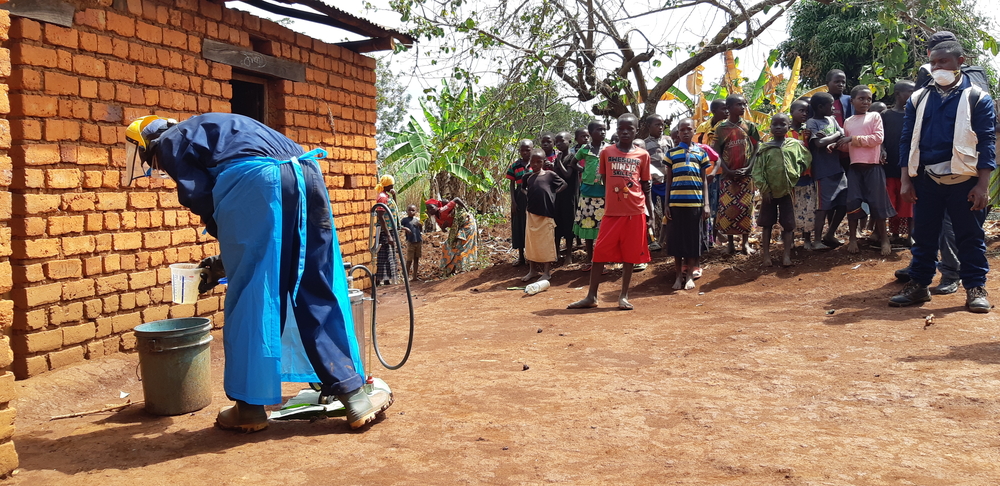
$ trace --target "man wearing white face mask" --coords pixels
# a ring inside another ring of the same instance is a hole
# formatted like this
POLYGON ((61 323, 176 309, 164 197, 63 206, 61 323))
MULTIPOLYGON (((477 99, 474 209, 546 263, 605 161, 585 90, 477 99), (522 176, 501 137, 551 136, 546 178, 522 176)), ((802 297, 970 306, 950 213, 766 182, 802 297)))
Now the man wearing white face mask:
POLYGON ((960 277, 967 292, 966 306, 971 312, 984 313, 990 310, 985 284, 989 268, 985 253, 985 235, 982 227, 985 220, 989 177, 995 167, 995 114, 993 99, 960 71, 965 59, 962 47, 957 41, 945 41, 935 46, 930 52, 932 84, 915 92, 907 102, 900 145, 901 187, 901 197, 914 203, 914 243, 911 249, 910 280, 900 294, 890 299, 889 306, 906 306, 930 301, 928 287, 936 270, 938 239, 945 215, 950 217, 955 234, 960 277))

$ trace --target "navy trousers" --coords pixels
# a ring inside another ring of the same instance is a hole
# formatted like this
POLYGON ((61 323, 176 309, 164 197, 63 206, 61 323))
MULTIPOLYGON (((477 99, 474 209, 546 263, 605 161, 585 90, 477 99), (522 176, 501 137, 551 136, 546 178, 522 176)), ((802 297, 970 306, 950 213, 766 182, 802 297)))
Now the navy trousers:
MULTIPOLYGON (((331 245, 340 243, 333 240, 329 207, 324 196, 327 190, 322 174, 314 162, 302 162, 302 167, 306 186, 307 218, 305 266, 293 311, 305 352, 323 386, 323 393, 331 395, 345 394, 362 386, 365 381, 355 369, 349 350, 349 344, 325 332, 323 325, 332 319, 341 320, 340 314, 336 312, 337 298, 332 289, 331 258, 331 245)), ((282 240, 279 294, 281 298, 281 324, 284 329, 289 294, 294 288, 299 260, 300 240, 296 223, 300 214, 298 190, 293 165, 281 164, 282 210, 282 240)), ((344 268, 333 268, 332 271, 344 271, 344 268)), ((343 327, 343 323, 338 321, 337 326, 343 327)))
POLYGON ((937 258, 945 214, 950 218, 955 237, 955 245, 959 266, 959 276, 964 287, 968 289, 985 285, 989 265, 986 257, 985 234, 983 227, 987 210, 971 211, 972 204, 967 200, 969 192, 979 182, 977 177, 962 183, 950 185, 938 184, 924 174, 912 179, 918 200, 914 206, 914 243, 911 248, 910 278, 923 286, 929 286, 937 269, 937 258))

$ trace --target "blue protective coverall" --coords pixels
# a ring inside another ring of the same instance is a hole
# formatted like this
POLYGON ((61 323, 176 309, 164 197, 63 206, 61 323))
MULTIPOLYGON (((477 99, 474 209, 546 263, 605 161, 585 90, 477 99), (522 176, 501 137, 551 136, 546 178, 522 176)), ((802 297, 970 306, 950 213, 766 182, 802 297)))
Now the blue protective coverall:
POLYGON ((257 406, 281 403, 281 381, 323 383, 325 395, 345 394, 362 386, 360 354, 347 292, 347 282, 325 182, 315 158, 326 154, 320 150, 304 154, 304 150, 290 139, 251 118, 233 114, 209 113, 188 119, 162 133, 154 149, 160 167, 177 182, 179 202, 201 217, 208 233, 217 238, 228 281, 224 312, 225 388, 228 397, 257 406))

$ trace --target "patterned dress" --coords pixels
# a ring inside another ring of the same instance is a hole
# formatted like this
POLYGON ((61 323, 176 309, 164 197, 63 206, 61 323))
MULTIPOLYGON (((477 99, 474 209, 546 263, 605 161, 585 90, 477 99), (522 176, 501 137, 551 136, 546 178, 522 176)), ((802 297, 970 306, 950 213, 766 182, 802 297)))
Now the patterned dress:
MULTIPOLYGON (((715 225, 722 234, 731 235, 749 234, 753 228, 753 202, 754 190, 752 178, 747 176, 724 176, 720 182, 719 205, 715 225)), ((725 119, 716 129, 716 143, 722 147, 721 159, 732 172, 748 166, 761 140, 757 127, 753 123, 742 120, 737 124, 725 119)))
MULTIPOLYGON (((442 213, 448 212, 441 216, 451 216, 451 223, 448 229, 448 238, 442 246, 442 258, 440 263, 446 275, 454 274, 472 270, 478 255, 478 232, 477 223, 472 212, 464 208, 456 207, 453 201, 441 208, 442 213)), ((447 217, 438 217, 439 224, 447 217)))
POLYGON ((388 244, 390 235, 389 230, 392 226, 392 220, 398 212, 394 201, 386 192, 381 192, 377 198, 377 202, 386 204, 391 209, 391 215, 383 215, 383 211, 379 210, 379 219, 385 222, 385 229, 379 224, 379 235, 376 241, 377 252, 376 263, 376 273, 375 278, 378 285, 398 284, 400 273, 398 260, 394 245, 399 243, 398 235, 391 240, 395 241, 393 245, 388 244))

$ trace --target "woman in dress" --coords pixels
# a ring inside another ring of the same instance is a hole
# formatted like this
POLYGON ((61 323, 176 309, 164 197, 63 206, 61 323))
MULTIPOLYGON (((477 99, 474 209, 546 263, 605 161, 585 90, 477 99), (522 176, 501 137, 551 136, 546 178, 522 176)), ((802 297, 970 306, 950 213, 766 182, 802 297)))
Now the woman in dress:
POLYGON ((445 204, 435 199, 430 199, 425 202, 427 215, 434 216, 440 228, 448 231, 448 238, 442 246, 442 255, 441 266, 447 275, 471 270, 478 254, 478 230, 476 220, 472 212, 461 199, 455 198, 445 204))
POLYGON ((390 219, 394 217, 398 211, 394 199, 394 178, 389 175, 383 175, 375 189, 378 193, 377 202, 385 204, 391 211, 391 215, 382 208, 376 209, 378 216, 377 220, 379 228, 379 234, 375 242, 377 249, 375 281, 380 285, 386 285, 399 283, 399 266, 394 248, 397 243, 396 235, 390 229, 394 225, 390 219))

